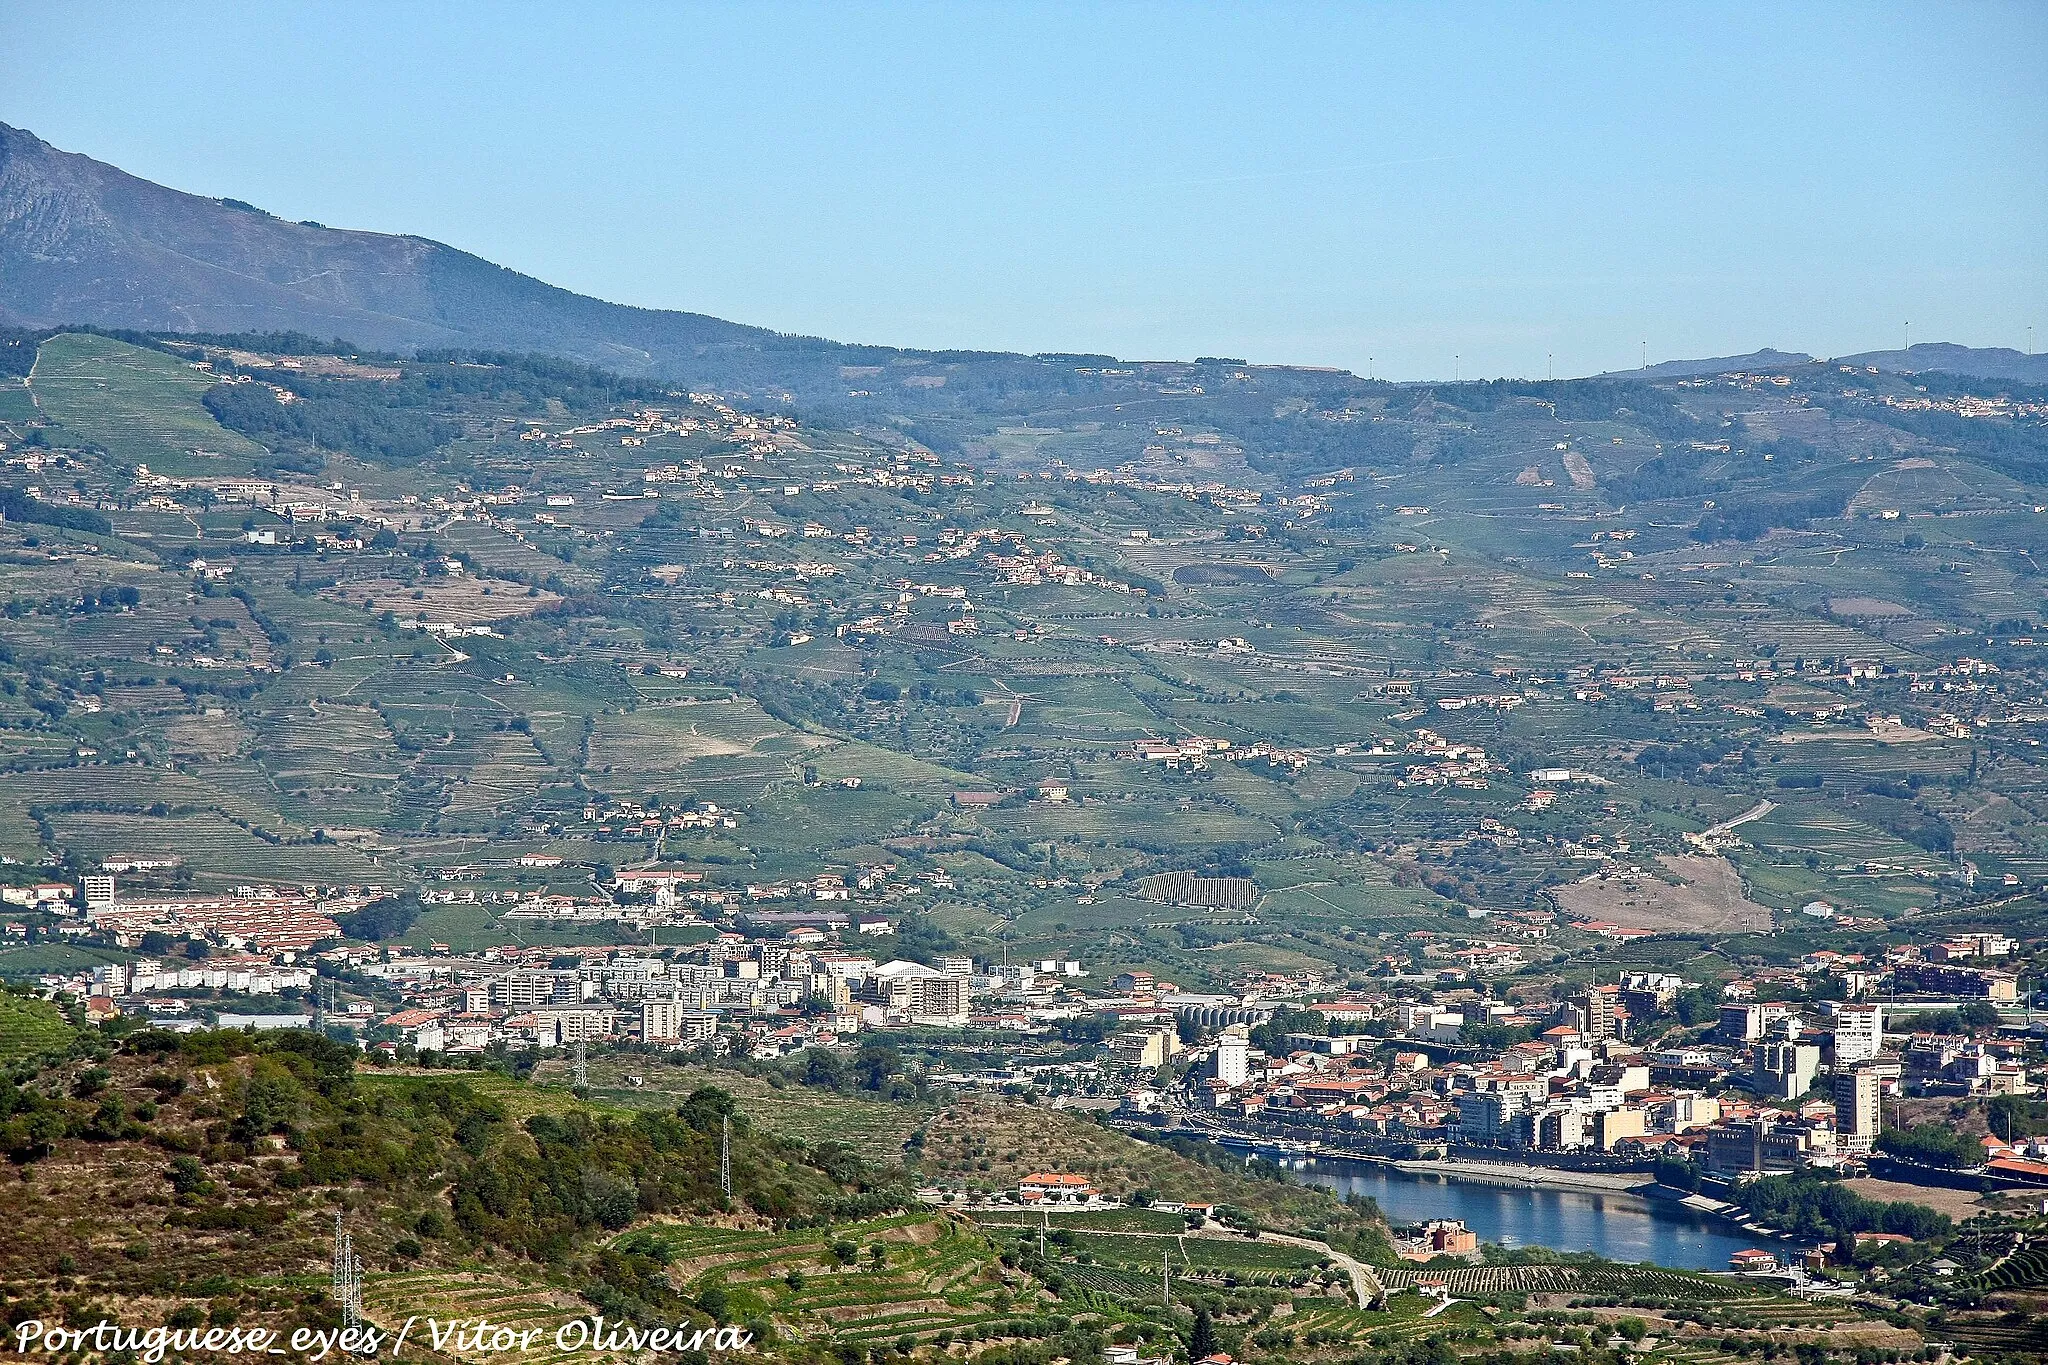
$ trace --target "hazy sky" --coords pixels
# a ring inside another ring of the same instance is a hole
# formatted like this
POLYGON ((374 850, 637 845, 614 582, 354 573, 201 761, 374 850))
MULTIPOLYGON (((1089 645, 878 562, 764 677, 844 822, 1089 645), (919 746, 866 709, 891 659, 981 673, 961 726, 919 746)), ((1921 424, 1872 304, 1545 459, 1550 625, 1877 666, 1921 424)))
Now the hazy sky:
POLYGON ((290 218, 433 237, 580 292, 854 341, 1338 365, 1397 378, 1510 374, 1585 373, 1663 358, 1735 353, 1766 345, 1831 354, 1937 339, 2048 347, 2048 3, 1196 5, 574 5, 430 3, 77 5, 0 3, 0 120, 176 188, 245 199, 290 218))

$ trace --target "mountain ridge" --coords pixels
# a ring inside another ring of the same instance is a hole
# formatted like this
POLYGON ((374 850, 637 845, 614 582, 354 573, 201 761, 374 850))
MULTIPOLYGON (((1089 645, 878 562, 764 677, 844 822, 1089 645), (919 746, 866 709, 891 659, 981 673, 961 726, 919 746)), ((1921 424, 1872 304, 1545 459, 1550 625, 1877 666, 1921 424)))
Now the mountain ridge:
POLYGON ((1816 357, 1800 352, 1783 352, 1769 346, 1748 354, 1698 359, 1675 359, 1635 369, 1605 372, 1595 377, 1610 379, 1659 379, 1682 378, 1812 363, 1816 357))
POLYGON ((0 293, 0 318, 24 327, 83 323, 157 331, 297 331, 392 350, 473 345, 549 350, 632 373, 712 346, 759 345, 779 339, 776 333, 702 315, 641 309, 589 299, 427 238, 294 223, 232 200, 214 199, 160 186, 78 153, 63 152, 22 129, 0 124, 0 263, 8 283, 0 293))
MULTIPOLYGON (((297 332, 397 352, 463 347, 546 353, 634 376, 715 384, 787 384, 816 392, 842 383, 841 366, 981 360, 1000 366, 1060 360, 1001 351, 933 351, 799 336, 685 311, 648 309, 580 295, 428 237, 292 222, 238 200, 198 195, 157 184, 81 153, 62 151, 27 130, 0 123, 0 323, 30 328, 82 325, 156 332, 297 332)), ((2048 356, 1923 342, 1907 351, 1871 351, 1842 359, 1890 370, 1940 370, 1981 378, 2048 382, 2048 356)), ((1675 378, 1808 362, 1815 357, 1765 348, 1750 355, 1674 361, 1596 378, 1675 378)), ((922 407, 935 395, 913 389, 894 395, 901 406, 922 407)), ((1347 371, 1274 365, 1266 368, 1356 378, 1347 371)))
POLYGON ((1838 363, 1875 367, 1881 370, 1907 374, 1929 371, 1958 374, 1978 378, 2011 380, 2030 383, 2048 383, 2048 355, 2030 354, 2007 348, 1978 348, 1943 342, 1924 342, 1904 349, 1873 351, 1835 358, 1838 363))

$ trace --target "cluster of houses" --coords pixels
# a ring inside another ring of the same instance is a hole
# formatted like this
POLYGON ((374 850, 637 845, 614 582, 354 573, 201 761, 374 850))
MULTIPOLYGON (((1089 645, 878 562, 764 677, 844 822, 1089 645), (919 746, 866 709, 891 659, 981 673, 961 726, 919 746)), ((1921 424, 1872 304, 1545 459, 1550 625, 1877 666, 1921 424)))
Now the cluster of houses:
MULTIPOLYGON (((1126 1009, 1127 1027, 1111 1043, 1110 1058, 1136 1072, 1124 1100, 1128 1110, 1162 1110, 1150 1071, 1175 1059, 1188 1060, 1183 1101, 1238 1131, 1378 1150, 1420 1147, 1467 1153, 1512 1153, 1516 1158, 1638 1162, 1664 1155, 1731 1176, 1858 1162, 1872 1153, 1887 1101, 1900 1097, 2034 1094, 2023 1036, 1887 1031, 1887 1003, 1869 997, 1799 1005, 1755 1001, 1753 980, 1731 986, 1702 1043, 1651 1047, 1629 1039, 1665 1031, 1643 1027, 1660 1016, 1667 1026, 1678 995, 1696 988, 1674 975, 1637 971, 1612 984, 1586 987, 1538 1009, 1496 1000, 1475 989, 1433 990, 1418 999, 1380 990, 1306 1005, 1319 1022, 1275 1040, 1266 1029, 1281 1004, 1252 997, 1187 997, 1146 979, 1128 982, 1163 1018, 1126 1009), (1472 1025, 1503 1025, 1518 1041, 1491 1047, 1472 1042, 1472 1025)), ((2018 946, 2003 935, 1974 933, 1901 954, 1888 971, 1908 983, 1936 957, 1962 959, 2009 956, 2018 946)), ((2034 1163, 2048 1180, 2048 1144, 2017 1143, 1990 1154, 2004 1163, 2034 1163)), ((1895 977, 1873 970, 1871 985, 1895 977)))
POLYGON ((83 901, 76 918, 56 925, 59 936, 102 938, 123 949, 140 946, 149 934, 202 939, 233 951, 246 950, 288 962, 305 955, 317 945, 339 939, 342 932, 332 916, 356 910, 382 894, 381 887, 353 887, 321 889, 244 885, 219 893, 139 891, 121 894, 111 873, 82 877, 75 900, 44 902, 44 909, 70 908, 83 901))
MULTIPOLYGON (((128 1011, 175 1019, 200 995, 317 997, 319 964, 343 965, 384 983, 347 1018, 369 1042, 439 1052, 621 1040, 773 1058, 889 1027, 985 1027, 1043 1034, 1074 1018, 1108 1019, 1112 1027, 1095 1066, 1063 1066, 1058 1081, 1097 1080, 1134 1110, 1166 1107, 1159 1078, 1183 1067, 1181 1101, 1239 1130, 1341 1142, 1627 1161, 1676 1156, 1728 1175, 1861 1161, 1871 1153, 1889 1099, 2033 1094, 2024 1039, 1994 1031, 1887 1030, 1908 997, 1925 1009, 2017 999, 2019 943, 2004 933, 1976 932, 1862 954, 1822 949, 1720 986, 1717 1015, 1700 1020, 1699 988, 1675 975, 1645 970, 1564 993, 1495 990, 1487 981, 1524 964, 1523 944, 1416 931, 1370 988, 1332 997, 1318 974, 1246 972, 1229 994, 1195 994, 1136 969, 1089 995, 1080 962, 979 963, 960 955, 914 961, 871 950, 895 940, 890 916, 848 902, 889 892, 893 864, 707 892, 699 870, 655 865, 616 872, 607 895, 582 899, 524 892, 508 917, 658 914, 704 926, 709 938, 688 948, 490 948, 468 954, 344 943, 334 917, 375 901, 384 889, 245 886, 221 893, 123 891, 112 874, 5 889, 9 901, 58 911, 57 927, 144 952, 144 958, 45 981, 86 998, 96 1014, 128 1011), (1682 1045, 1663 1044, 1681 996, 1707 1033, 1682 1045), (176 957, 151 935, 213 949, 176 957), (1271 1023, 1285 1009, 1291 1030, 1276 1038, 1271 1023)), ((2048 1172, 2048 1149, 2014 1141, 1985 1159, 2048 1172)), ((124 872, 167 871, 147 857, 115 857, 124 872)), ((639 808, 607 805, 590 810, 600 818, 646 817, 639 808)), ((1546 933, 1533 917, 1498 927, 1546 933)))
POLYGON ((1061 963, 978 970, 968 958, 947 956, 924 963, 848 951, 859 931, 843 926, 838 945, 807 924, 768 939, 729 932, 685 950, 585 949, 568 966, 560 950, 500 948, 465 956, 437 953, 397 957, 361 968, 397 988, 407 1006, 377 1021, 387 1041, 450 1054, 499 1044, 548 1047, 581 1042, 628 1041, 675 1048, 705 1047, 762 1060, 841 1042, 862 1031, 898 1027, 1033 1026, 1027 1010, 1055 1019, 1081 1012, 1066 984, 1061 963))
POLYGON ((1407 753, 1417 756, 1418 760, 1407 766, 1398 786, 1447 786, 1485 790, 1490 774, 1501 770, 1482 747, 1468 743, 1452 741, 1426 728, 1417 730, 1405 747, 1407 753))

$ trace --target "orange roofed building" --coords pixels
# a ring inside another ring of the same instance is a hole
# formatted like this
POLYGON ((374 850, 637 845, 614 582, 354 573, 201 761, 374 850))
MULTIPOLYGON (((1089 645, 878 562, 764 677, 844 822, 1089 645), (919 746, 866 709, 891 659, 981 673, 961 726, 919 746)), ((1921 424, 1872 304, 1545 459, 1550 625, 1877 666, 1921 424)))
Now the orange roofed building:
POLYGON ((1019 1182, 1018 1195, 1020 1202, 1028 1204, 1085 1203, 1095 1199, 1095 1192, 1088 1178, 1077 1174, 1040 1172, 1027 1175, 1019 1182))

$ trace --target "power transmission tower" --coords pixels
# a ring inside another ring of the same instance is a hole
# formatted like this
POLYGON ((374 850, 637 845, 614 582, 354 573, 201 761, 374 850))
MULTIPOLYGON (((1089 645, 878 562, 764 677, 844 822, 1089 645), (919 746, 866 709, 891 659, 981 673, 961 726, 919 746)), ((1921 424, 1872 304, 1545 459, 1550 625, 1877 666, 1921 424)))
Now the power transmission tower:
POLYGON ((730 1123, 729 1116, 721 1116, 721 1133, 719 1178, 722 1195, 729 1198, 731 1194, 730 1137, 730 1123))
POLYGON ((572 1087, 579 1089, 588 1089, 588 1077, 585 1041, 580 1037, 575 1041, 572 1057, 572 1087))
POLYGON ((335 1212, 332 1257, 332 1291, 342 1317, 343 1331, 358 1330, 362 1324, 361 1287, 363 1266, 353 1252, 351 1235, 345 1228, 345 1213, 337 1208, 335 1212))
POLYGON ((1169 1311, 1172 1307, 1170 1272, 1170 1253, 1162 1250, 1162 1281, 1164 1305, 1169 1311))

